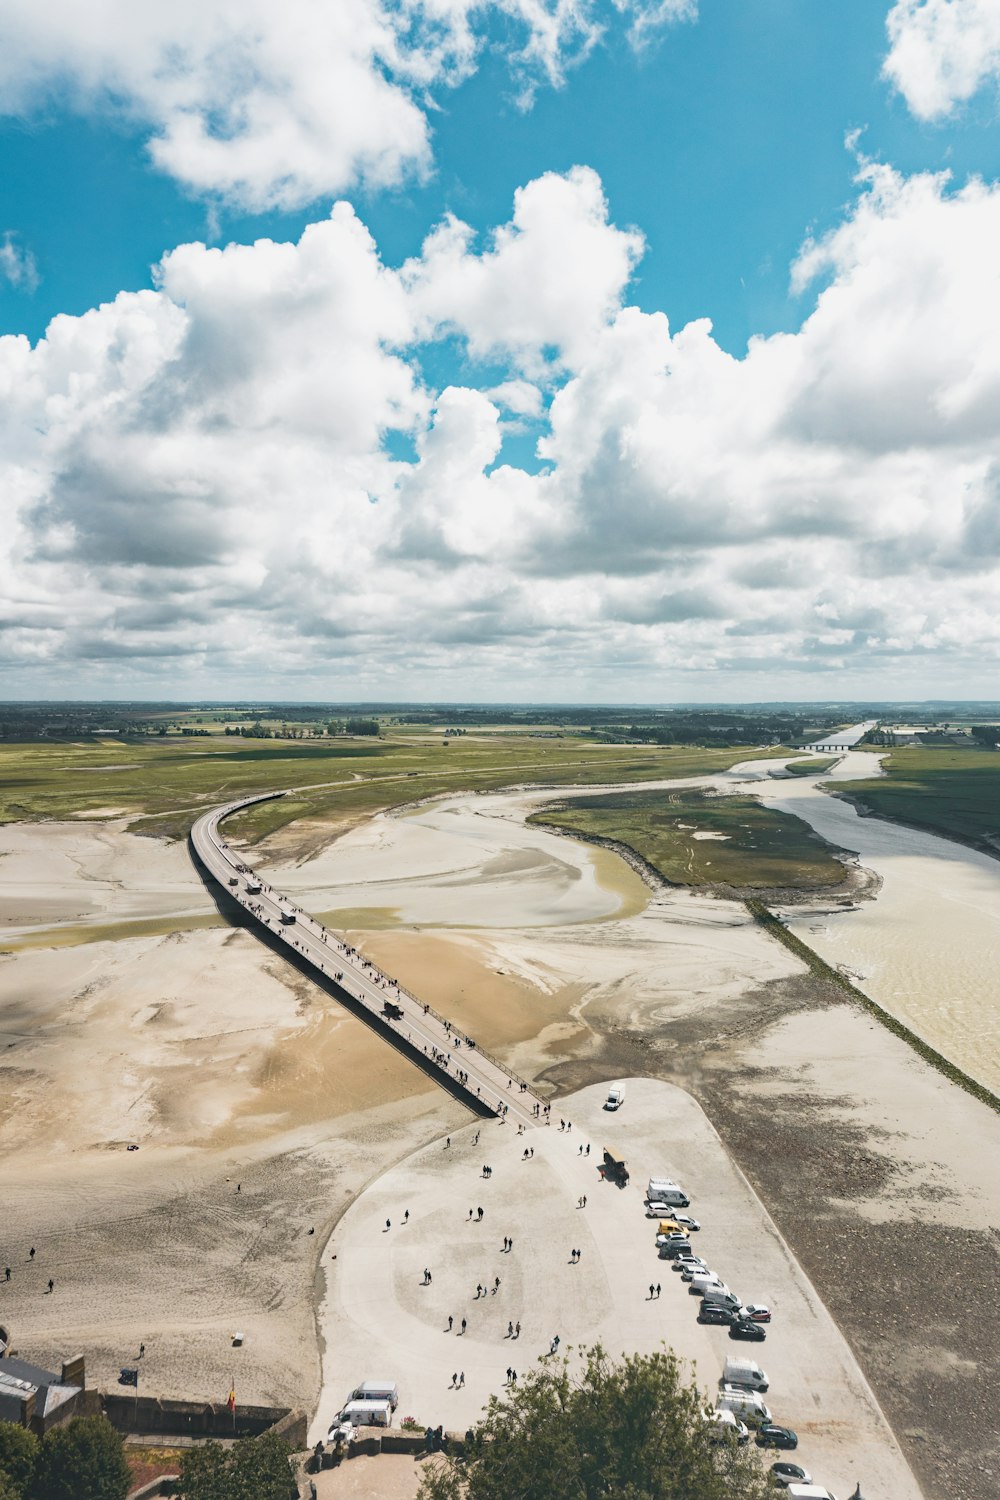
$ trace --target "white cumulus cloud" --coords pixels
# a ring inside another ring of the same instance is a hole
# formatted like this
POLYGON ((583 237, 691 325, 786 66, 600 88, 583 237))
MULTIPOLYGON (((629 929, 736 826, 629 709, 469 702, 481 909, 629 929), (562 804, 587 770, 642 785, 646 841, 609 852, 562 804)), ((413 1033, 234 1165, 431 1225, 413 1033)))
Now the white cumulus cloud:
POLYGON ((405 267, 385 266, 367 229, 346 203, 290 243, 178 247, 162 259, 154 290, 125 294, 81 317, 57 317, 35 347, 19 336, 0 339, 0 448, 6 525, 0 533, 1 619, 9 684, 152 682, 182 674, 206 687, 267 681, 344 691, 480 694, 683 696, 684 674, 711 672, 723 694, 822 696, 839 672, 875 691, 980 688, 1000 649, 1000 307, 1000 187, 921 173, 911 177, 866 162, 854 204, 837 229, 803 246, 792 277, 813 303, 798 332, 754 339, 742 359, 723 351, 704 319, 673 330, 666 315, 629 306, 628 281, 642 238, 613 224, 594 173, 547 174, 519 190, 511 219, 478 244, 464 227, 448 220, 405 267), (465 382, 433 387, 426 347, 440 338, 463 341, 465 382), (537 461, 522 467, 506 455, 507 413, 538 424, 537 461))
POLYGON ((912 113, 925 120, 941 120, 976 93, 985 83, 1000 81, 1000 7, 995 0, 896 0, 886 20, 890 46, 882 72, 904 96, 912 113))
POLYGON ((689 5, 632 0, 474 0, 283 0, 176 0, 164 6, 125 0, 47 0, 5 0, 0 10, 0 113, 25 116, 54 104, 84 112, 119 110, 147 132, 152 161, 190 191, 222 197, 253 211, 301 206, 363 182, 380 188, 427 170, 431 161, 428 90, 458 83, 475 69, 495 17, 506 27, 506 49, 526 100, 539 78, 554 84, 597 43, 609 18, 661 26, 690 15, 689 5))

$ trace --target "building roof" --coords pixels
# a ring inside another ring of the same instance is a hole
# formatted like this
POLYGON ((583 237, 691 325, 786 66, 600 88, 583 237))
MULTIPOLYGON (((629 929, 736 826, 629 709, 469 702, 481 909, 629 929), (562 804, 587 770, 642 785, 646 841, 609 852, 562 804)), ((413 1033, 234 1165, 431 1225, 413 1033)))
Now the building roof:
POLYGON ((0 1359, 0 1420, 20 1422, 22 1403, 29 1395, 35 1395, 35 1414, 44 1418, 79 1392, 80 1386, 62 1384, 60 1375, 40 1368, 16 1357, 0 1359))

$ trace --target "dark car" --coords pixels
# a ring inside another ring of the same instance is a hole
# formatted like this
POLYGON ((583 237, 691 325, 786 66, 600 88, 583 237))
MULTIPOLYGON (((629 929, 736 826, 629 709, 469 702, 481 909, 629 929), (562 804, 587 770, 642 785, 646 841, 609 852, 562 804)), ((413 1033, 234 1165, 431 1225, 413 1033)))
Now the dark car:
POLYGON ((696 1321, 703 1324, 731 1325, 739 1316, 735 1311, 721 1305, 702 1302, 696 1321))
POLYGON ((808 1471, 802 1467, 789 1461, 778 1461, 771 1465, 770 1471, 776 1484, 784 1488, 793 1483, 811 1484, 811 1477, 808 1471))
POLYGON ((756 1441, 757 1446, 791 1450, 797 1448, 798 1440, 796 1433, 790 1429, 775 1424, 769 1423, 761 1426, 757 1432, 756 1441))
POLYGON ((762 1326, 744 1317, 741 1317, 730 1324, 730 1338, 752 1341, 764 1341, 766 1337, 766 1331, 762 1326))

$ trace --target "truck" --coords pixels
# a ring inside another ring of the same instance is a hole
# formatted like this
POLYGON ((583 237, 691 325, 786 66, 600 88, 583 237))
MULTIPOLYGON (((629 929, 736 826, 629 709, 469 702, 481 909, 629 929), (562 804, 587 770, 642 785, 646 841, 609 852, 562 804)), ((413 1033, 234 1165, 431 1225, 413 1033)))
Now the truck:
POLYGON ((629 1175, 624 1158, 617 1155, 608 1148, 604 1148, 603 1157, 603 1170, 605 1179, 616 1183, 623 1189, 629 1181, 629 1175))
POLYGON ((625 1101, 625 1084, 616 1084, 610 1088, 604 1107, 607 1111, 617 1111, 625 1101))
POLYGON ((769 1384, 767 1373, 752 1359, 732 1357, 726 1359, 722 1379, 725 1384, 745 1387, 760 1392, 766 1392, 769 1384))

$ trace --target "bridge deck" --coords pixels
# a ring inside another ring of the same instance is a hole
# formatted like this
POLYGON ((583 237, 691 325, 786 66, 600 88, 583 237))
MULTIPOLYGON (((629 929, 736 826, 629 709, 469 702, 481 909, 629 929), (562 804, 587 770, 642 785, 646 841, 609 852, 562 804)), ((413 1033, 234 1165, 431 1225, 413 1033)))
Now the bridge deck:
POLYGON ((366 960, 339 935, 325 927, 264 881, 226 843, 219 831, 220 821, 240 809, 285 794, 279 792, 243 799, 215 809, 198 820, 191 830, 191 845, 204 868, 250 916, 290 950, 301 967, 310 966, 341 989, 363 1016, 370 1016, 383 1036, 387 1031, 398 1037, 402 1050, 417 1054, 426 1069, 473 1108, 525 1126, 548 1123, 547 1106, 513 1073, 431 1007, 366 960), (385 1013, 387 1001, 399 1015, 385 1013), (259 885, 259 892, 247 889, 259 885), (282 920, 294 915, 294 922, 282 920))

